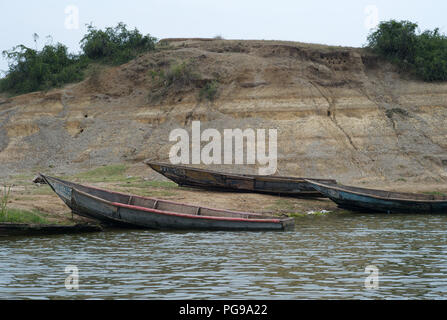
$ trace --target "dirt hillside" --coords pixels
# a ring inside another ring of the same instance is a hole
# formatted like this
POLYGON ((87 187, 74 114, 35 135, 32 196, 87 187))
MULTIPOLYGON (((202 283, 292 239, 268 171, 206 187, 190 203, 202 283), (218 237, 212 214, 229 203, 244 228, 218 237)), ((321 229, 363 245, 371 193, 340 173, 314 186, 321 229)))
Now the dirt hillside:
MULTIPOLYGON (((447 180, 447 83, 425 83, 398 73, 394 67, 361 48, 332 47, 291 42, 194 39, 164 39, 158 49, 118 67, 98 67, 90 69, 90 75, 85 81, 58 89, 10 98, 0 98, 0 177, 39 171, 70 174, 104 165, 126 163, 133 169, 133 173, 160 178, 140 163, 143 159, 166 160, 173 142, 169 142, 169 132, 176 128, 191 129, 191 120, 201 120, 203 128, 229 129, 236 128, 278 128, 278 174, 300 176, 334 178, 344 183, 370 185, 391 184, 444 184, 447 180), (194 77, 168 85, 161 80, 160 74, 182 63, 193 71, 194 77), (201 89, 210 83, 218 83, 217 98, 211 101, 200 96, 201 89)), ((255 166, 222 166, 218 169, 236 172, 246 171, 256 173, 255 166)))

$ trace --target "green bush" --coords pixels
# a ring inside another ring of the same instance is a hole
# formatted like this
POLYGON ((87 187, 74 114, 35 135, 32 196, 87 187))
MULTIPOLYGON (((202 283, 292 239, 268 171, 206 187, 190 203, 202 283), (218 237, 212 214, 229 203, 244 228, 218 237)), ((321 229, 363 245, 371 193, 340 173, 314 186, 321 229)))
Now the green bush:
POLYGON ((212 80, 214 81, 207 82, 205 86, 200 90, 199 95, 200 100, 202 100, 204 98, 210 101, 216 100, 214 99, 216 98, 218 91, 218 83, 216 80, 212 80))
POLYGON ((3 51, 3 55, 10 61, 9 66, 9 70, 4 78, 0 80, 0 92, 9 92, 13 94, 20 94, 40 90, 46 90, 50 88, 62 86, 64 84, 82 80, 82 70, 87 66, 87 61, 82 57, 76 56, 68 53, 67 47, 62 44, 58 43, 55 45, 45 45, 41 51, 34 50, 23 45, 16 46, 11 51, 3 51))
POLYGON ((98 30, 91 24, 87 26, 88 30, 87 34, 82 39, 80 43, 84 53, 87 57, 93 60, 103 59, 110 63, 117 64, 122 64, 134 58, 140 53, 146 51, 154 50, 157 39, 148 35, 143 36, 137 29, 132 30, 128 30, 124 23, 119 23, 115 28, 109 27, 104 30, 98 30))
POLYGON ((426 31, 418 37, 418 41, 417 54, 415 60, 415 65, 416 73, 422 77, 425 81, 447 80, 447 36, 439 34, 439 29, 435 29, 434 31, 426 31))
POLYGON ((194 72, 192 67, 189 61, 184 61, 181 63, 175 64, 171 66, 166 70, 151 70, 149 73, 153 80, 157 80, 162 87, 169 87, 173 85, 180 87, 191 85, 195 82, 193 81, 200 79, 200 76, 194 72))
POLYGON ((192 84, 194 80, 198 79, 199 77, 192 69, 191 64, 184 62, 179 64, 175 65, 168 69, 164 75, 164 79, 166 80, 166 86, 175 85, 184 86, 192 84))
POLYGON ((376 31, 372 32, 368 37, 368 47, 378 54, 384 57, 393 63, 397 64, 401 69, 408 71, 412 73, 426 81, 442 81, 447 80, 447 37, 439 33, 439 28, 432 31, 418 32, 418 24, 407 21, 399 21, 392 20, 380 23, 376 31))
MULTIPOLYGON (((3 56, 9 60, 9 69, 6 73, 4 78, 0 79, 0 92, 7 92, 13 94, 19 94, 59 87, 67 83, 81 81, 84 77, 84 70, 91 62, 102 62, 112 64, 122 64, 134 58, 142 52, 155 49, 156 39, 148 35, 144 36, 136 29, 128 30, 125 24, 119 23, 116 27, 99 30, 88 24, 88 31, 81 41, 82 53, 78 55, 70 54, 65 45, 58 43, 54 45, 45 45, 40 51, 32 49, 23 45, 19 45, 8 51, 3 51, 3 56)), ((39 37, 34 33, 34 39, 39 37)))
POLYGON ((376 31, 372 33, 368 36, 368 46, 378 53, 396 62, 403 62, 414 63, 414 59, 416 47, 417 37, 416 32, 417 24, 406 21, 398 22, 394 20, 381 23, 376 31))

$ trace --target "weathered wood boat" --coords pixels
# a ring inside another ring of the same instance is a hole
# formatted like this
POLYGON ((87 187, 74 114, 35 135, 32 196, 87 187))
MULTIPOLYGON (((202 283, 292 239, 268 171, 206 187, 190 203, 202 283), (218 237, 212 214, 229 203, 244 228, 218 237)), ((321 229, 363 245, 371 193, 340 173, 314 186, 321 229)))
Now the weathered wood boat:
MULTIPOLYGON (((221 190, 253 192, 303 197, 326 197, 321 193, 314 189, 312 185, 307 182, 306 178, 279 176, 268 176, 244 174, 232 174, 216 171, 156 162, 146 161, 144 162, 154 170, 175 182, 180 186, 185 186, 221 190)), ((336 180, 320 179, 313 179, 323 183, 336 183, 336 180)))
POLYGON ((14 223, 0 223, 0 237, 13 236, 37 236, 44 235, 67 234, 71 234, 93 232, 98 232, 103 230, 102 226, 97 225, 87 224, 65 225, 52 225, 36 224, 14 223))
POLYGON ((280 231, 292 229, 294 225, 294 218, 286 218, 269 217, 259 214, 207 208, 151 198, 125 194, 82 185, 47 176, 41 174, 42 178, 65 203, 76 214, 101 221, 107 224, 123 227, 135 227, 155 229, 216 230, 245 230, 249 231, 274 230, 280 231))
POLYGON ((348 186, 337 184, 326 184, 312 180, 307 180, 315 188, 336 203, 339 207, 354 211, 369 212, 402 213, 447 213, 447 196, 409 193, 393 192, 381 190, 370 189, 348 186))

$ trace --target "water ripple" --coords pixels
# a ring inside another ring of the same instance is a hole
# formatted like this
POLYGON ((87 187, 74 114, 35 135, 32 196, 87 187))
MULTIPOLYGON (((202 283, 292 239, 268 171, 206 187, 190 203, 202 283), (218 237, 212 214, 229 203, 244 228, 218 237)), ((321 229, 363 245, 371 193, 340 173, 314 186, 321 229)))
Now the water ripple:
POLYGON ((172 232, 121 230, 92 234, 25 238, 21 237, 0 239, 0 298, 53 299, 75 298, 92 299, 118 298, 123 299, 320 299, 443 299, 447 292, 447 216, 390 215, 364 215, 344 214, 331 216, 306 217, 297 219, 296 231, 283 233, 267 232, 172 232), (65 289, 65 268, 68 264, 79 268, 79 290, 65 289), (379 268, 379 289, 365 289, 365 268, 368 264, 379 268))

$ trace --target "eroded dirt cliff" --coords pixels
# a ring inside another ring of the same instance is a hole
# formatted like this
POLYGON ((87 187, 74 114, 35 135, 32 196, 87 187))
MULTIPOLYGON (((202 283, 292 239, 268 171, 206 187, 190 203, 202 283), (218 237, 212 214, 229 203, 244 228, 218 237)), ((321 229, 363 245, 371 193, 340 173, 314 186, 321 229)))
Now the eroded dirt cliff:
MULTIPOLYGON (((332 47, 289 42, 192 39, 165 39, 160 49, 146 54, 122 66, 95 68, 85 81, 47 92, 34 93, 0 100, 0 177, 26 172, 40 171, 62 173, 70 173, 112 163, 124 163, 141 168, 140 164, 143 159, 167 160, 173 142, 169 142, 169 133, 176 128, 191 130, 191 120, 201 120, 202 129, 263 128, 278 128, 278 174, 300 176, 334 178, 344 183, 376 185, 382 183, 444 183, 447 179, 447 83, 425 83, 398 73, 394 67, 361 48, 332 47), (188 64, 197 76, 189 81, 168 85, 159 79, 160 72, 182 63, 188 64), (213 81, 218 84, 217 98, 213 101, 198 98, 201 88, 213 81)), ((257 173, 252 166, 222 166, 217 168, 235 172, 247 171, 257 173)))

